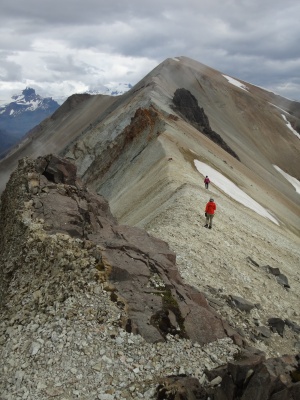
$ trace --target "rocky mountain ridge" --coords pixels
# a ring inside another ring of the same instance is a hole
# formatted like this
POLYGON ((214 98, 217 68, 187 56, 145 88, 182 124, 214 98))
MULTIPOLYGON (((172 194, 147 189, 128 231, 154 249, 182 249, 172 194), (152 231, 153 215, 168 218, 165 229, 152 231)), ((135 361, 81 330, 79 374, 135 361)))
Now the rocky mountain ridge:
MULTIPOLYGON (((122 299, 102 289, 94 291, 95 281, 83 271, 79 260, 88 257, 77 248, 84 226, 94 225, 93 218, 86 223, 86 203, 82 195, 74 202, 78 188, 54 181, 63 177, 65 172, 23 176, 22 183, 33 180, 31 186, 45 197, 51 191, 52 205, 44 209, 44 200, 36 199, 25 203, 29 214, 25 214, 25 220, 40 233, 41 223, 30 222, 33 217, 51 222, 51 215, 56 216, 45 232, 29 239, 28 246, 20 244, 24 257, 20 263, 17 247, 5 261, 10 280, 9 267, 28 262, 39 267, 42 273, 26 278, 26 274, 10 274, 17 279, 31 280, 36 287, 32 290, 20 283, 22 289, 36 295, 24 297, 30 310, 38 310, 38 314, 28 314, 34 324, 20 316, 23 304, 16 308, 18 316, 6 319, 2 327, 5 356, 14 367, 28 350, 41 367, 38 378, 42 383, 35 395, 88 398, 88 394, 105 399, 172 397, 193 386, 199 398, 224 398, 224 390, 229 387, 228 398, 251 398, 251 386, 261 380, 267 391, 260 394, 261 398, 292 398, 297 382, 300 316, 299 311, 300 203, 296 184, 299 180, 299 104, 243 82, 243 89, 233 84, 221 73, 185 57, 177 57, 165 61, 125 94, 117 97, 105 96, 74 95, 0 162, 2 189, 21 159, 42 157, 50 151, 64 157, 76 166, 78 175, 91 192, 96 192, 106 198, 115 220, 123 225, 143 229, 153 237, 169 244, 169 256, 175 255, 180 278, 168 263, 172 277, 205 296, 197 298, 229 323, 231 333, 205 345, 180 336, 178 311, 165 290, 164 303, 169 305, 169 318, 160 312, 151 320, 155 325, 169 329, 161 345, 146 342, 137 332, 137 324, 132 322, 120 325, 120 319, 133 307, 135 317, 140 310, 140 304, 131 303, 129 283, 135 276, 117 267, 116 281, 104 286, 107 290, 119 288, 122 299), (41 281, 46 283, 52 268, 42 271, 46 260, 57 260, 55 242, 67 271, 54 268, 53 283, 63 282, 57 288, 60 301, 50 306, 46 313, 53 316, 47 321, 43 311, 52 295, 50 288, 41 286, 41 281), (217 205, 213 229, 204 229, 204 206, 212 195, 217 205), (271 220, 240 201, 235 195, 236 188, 266 211, 271 220), (204 372, 233 359, 235 367, 221 369, 215 377, 204 372), (237 359, 244 342, 252 348, 246 362, 237 359), (62 203, 72 205, 66 219, 59 216, 56 203, 63 209, 62 203), (208 170, 217 177, 206 190, 202 181, 208 170), (174 99, 177 92, 187 94, 188 101, 181 102, 185 111, 174 99), (155 392, 159 376, 176 375, 175 381, 162 378, 159 394, 155 392), (50 231, 66 221, 67 235, 50 231), (54 380, 44 370, 49 357, 54 380), (98 316, 103 326, 99 327, 95 309, 104 309, 98 316), (21 347, 15 360, 10 349, 21 347), (204 389, 193 383, 188 378, 196 378, 204 389), (95 373, 84 369, 83 365, 90 365, 95 373), (186 381, 179 380, 180 374, 186 374, 186 381), (103 392, 94 386, 103 384, 103 392), (253 381, 244 378, 244 371, 253 381), (65 356, 62 366, 57 363, 65 356), (210 384, 214 393, 207 391, 210 384)), ((114 254, 113 263, 128 260, 128 271, 134 271, 136 262, 143 273, 142 278, 136 277, 136 286, 143 288, 151 300, 153 285, 161 291, 161 279, 150 279, 150 288, 142 285, 150 276, 145 267, 144 251, 137 257, 130 246, 115 247, 130 236, 130 242, 140 243, 138 237, 127 229, 113 227, 109 234, 107 254, 114 254)), ((21 387, 20 382, 32 380, 33 368, 26 374, 27 362, 22 370, 6 369, 9 384, 21 387)), ((3 237, 4 249, 18 245, 23 224, 8 224, 10 233, 3 237)), ((12 310, 20 292, 13 279, 10 285, 12 310)), ((97 254, 92 255, 97 260, 100 281, 108 278, 97 254)), ((102 233, 111 224, 100 218, 102 233)), ((184 290, 182 302, 194 292, 184 290)), ((10 209, 22 209, 24 205, 16 203, 10 209)), ((19 173, 27 162, 21 161, 19 173)), ((13 201, 23 197, 12 195, 13 201)))
POLYGON ((77 178, 75 165, 54 156, 46 156, 35 160, 23 159, 11 177, 1 201, 1 329, 2 375, 1 392, 5 399, 25 398, 42 399, 54 396, 61 399, 77 397, 83 398, 120 399, 221 399, 224 395, 229 399, 253 399, 253 389, 258 399, 296 399, 299 394, 299 358, 292 356, 266 360, 264 354, 254 348, 210 307, 202 294, 182 281, 175 266, 175 255, 164 241, 156 239, 140 229, 118 225, 105 200, 91 191, 77 178))

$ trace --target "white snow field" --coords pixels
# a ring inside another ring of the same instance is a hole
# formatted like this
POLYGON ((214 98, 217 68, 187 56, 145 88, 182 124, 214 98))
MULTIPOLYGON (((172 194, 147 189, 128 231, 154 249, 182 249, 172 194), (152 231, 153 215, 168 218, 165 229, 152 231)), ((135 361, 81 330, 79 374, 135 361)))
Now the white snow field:
POLYGON ((236 185, 231 181, 220 173, 208 165, 204 163, 197 160, 193 160, 197 169, 203 176, 207 175, 212 182, 216 186, 232 198, 239 202, 245 206, 253 210, 260 215, 270 220, 275 224, 279 225, 278 221, 262 206, 243 191, 236 185))
POLYGON ((222 75, 228 80, 228 82, 237 87, 243 90, 248 91, 248 90, 247 86, 243 84, 239 81, 226 75, 222 75))
POLYGON ((299 180, 298 180, 285 172, 278 167, 279 166, 273 165, 275 169, 283 175, 294 187, 296 191, 296 192, 300 194, 300 184, 299 180))

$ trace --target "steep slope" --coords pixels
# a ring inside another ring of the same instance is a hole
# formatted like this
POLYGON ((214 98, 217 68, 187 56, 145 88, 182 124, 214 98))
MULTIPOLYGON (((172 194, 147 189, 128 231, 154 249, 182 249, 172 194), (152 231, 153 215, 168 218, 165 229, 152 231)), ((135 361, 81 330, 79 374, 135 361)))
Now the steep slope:
POLYGON ((278 171, 277 167, 295 178, 299 178, 300 140, 295 129, 299 124, 299 103, 295 103, 247 83, 238 81, 193 60, 182 57, 167 60, 154 69, 131 90, 120 97, 77 95, 69 99, 51 119, 45 121, 0 163, 2 189, 18 159, 27 155, 35 157, 52 151, 68 157, 76 163, 80 174, 90 185, 108 198, 115 213, 126 222, 136 224, 147 218, 151 218, 151 210, 157 210, 157 204, 161 205, 183 183, 194 183, 199 179, 193 163, 193 158, 204 161, 222 172, 246 192, 280 219, 282 225, 286 225, 297 234, 300 228, 299 195, 283 175, 278 171), (182 88, 189 92, 203 110, 208 120, 211 131, 216 133, 241 162, 236 163, 226 152, 206 138, 200 130, 176 110, 173 99, 176 91, 182 88), (169 158, 177 159, 177 163, 168 163, 169 158), (178 167, 185 170, 185 176, 178 172, 178 167), (190 149, 196 153, 191 156, 190 149))
POLYGON ((30 131, 18 145, 11 149, 4 159, 0 161, 0 190, 2 193, 10 174, 17 166, 18 160, 26 156, 34 157, 44 155, 50 152, 59 153, 70 143, 76 138, 92 128, 94 121, 101 115, 105 113, 113 103, 117 101, 118 97, 105 96, 101 95, 93 96, 86 94, 74 95, 67 99, 65 103, 50 117, 30 131))
MULTIPOLYGON (((283 225, 287 225, 297 233, 300 227, 299 196, 294 187, 274 168, 274 164, 297 179, 300 160, 300 139, 291 131, 282 115, 283 111, 271 104, 279 101, 277 96, 248 84, 246 91, 232 84, 220 73, 192 60, 182 57, 167 60, 156 68, 129 92, 121 97, 112 114, 101 120, 89 131, 73 145, 67 148, 64 154, 75 161, 83 178, 97 190, 109 199, 112 209, 125 222, 136 224, 141 222, 144 218, 151 218, 151 212, 164 202, 176 188, 185 183, 195 184, 200 179, 193 164, 193 158, 203 160, 221 171, 256 200, 280 218, 283 225), (237 155, 241 162, 236 161, 218 146, 213 143, 174 110, 173 96, 177 88, 185 88, 195 97, 207 116, 211 127, 237 155), (170 158, 177 162, 169 163, 170 158)), ((297 118, 286 115, 294 125, 297 118)), ((286 105, 297 107, 294 103, 286 101, 286 105)))

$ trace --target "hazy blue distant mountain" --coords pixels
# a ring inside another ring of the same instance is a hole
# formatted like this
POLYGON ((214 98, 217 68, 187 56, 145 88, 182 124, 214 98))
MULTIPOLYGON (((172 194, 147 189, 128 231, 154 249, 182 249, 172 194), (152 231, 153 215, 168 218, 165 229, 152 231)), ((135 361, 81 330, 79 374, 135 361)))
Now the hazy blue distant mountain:
POLYGON ((50 97, 44 98, 37 94, 33 88, 25 88, 20 95, 12 96, 12 102, 4 105, 0 106, 0 157, 12 146, 26 134, 31 129, 53 113, 60 105, 50 97))

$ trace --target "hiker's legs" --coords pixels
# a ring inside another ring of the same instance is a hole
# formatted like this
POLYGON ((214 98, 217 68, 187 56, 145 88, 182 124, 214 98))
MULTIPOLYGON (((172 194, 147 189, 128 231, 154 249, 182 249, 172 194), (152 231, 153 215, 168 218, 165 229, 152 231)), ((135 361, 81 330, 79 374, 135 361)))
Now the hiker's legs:
POLYGON ((212 227, 212 225, 214 214, 207 214, 208 216, 209 222, 209 226, 212 227))
POLYGON ((208 227, 209 223, 209 214, 206 214, 206 224, 208 227))

